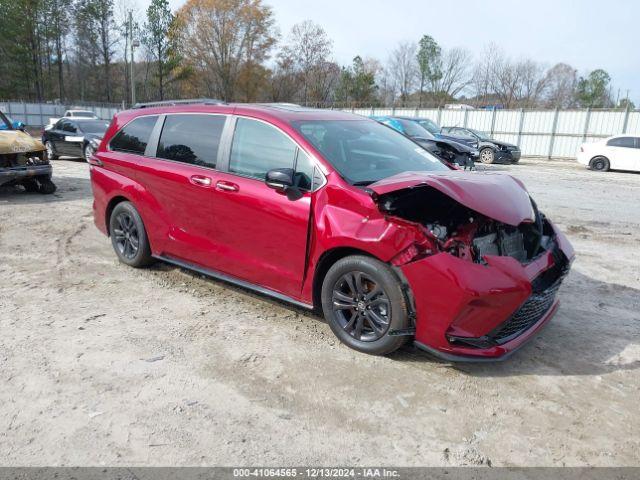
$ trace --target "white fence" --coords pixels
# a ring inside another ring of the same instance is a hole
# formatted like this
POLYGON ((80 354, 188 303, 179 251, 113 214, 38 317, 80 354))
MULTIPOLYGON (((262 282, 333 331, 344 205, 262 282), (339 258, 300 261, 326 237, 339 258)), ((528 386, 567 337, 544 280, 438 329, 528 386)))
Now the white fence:
POLYGON ((636 110, 540 110, 465 110, 443 109, 368 108, 347 110, 364 116, 377 115, 387 115, 428 118, 442 126, 455 126, 472 128, 486 133, 497 139, 518 145, 525 156, 537 156, 551 158, 575 158, 577 150, 582 143, 594 141, 613 135, 624 134, 640 136, 640 111, 636 110))
MULTIPOLYGON (((387 115, 429 118, 441 126, 456 126, 472 128, 486 133, 498 139, 518 145, 525 156, 535 156, 551 158, 574 158, 580 144, 618 134, 626 134, 640 136, 640 110, 474 110, 395 108, 356 108, 347 111, 366 116, 377 115, 387 115)), ((44 103, 32 103, 16 101, 0 101, 0 110, 13 119, 35 127, 48 124, 50 118, 61 117, 66 110, 74 106, 93 111, 101 118, 110 120, 120 108, 114 105, 92 104, 82 104, 67 105, 44 103)))
POLYGON ((0 101, 0 110, 14 121, 22 121, 26 126, 39 127, 49 124, 49 118, 57 118, 63 116, 65 111, 72 108, 76 108, 84 110, 90 110, 103 119, 110 120, 116 112, 120 109, 113 105, 93 104, 78 104, 68 105, 48 103, 33 103, 17 101, 0 101))

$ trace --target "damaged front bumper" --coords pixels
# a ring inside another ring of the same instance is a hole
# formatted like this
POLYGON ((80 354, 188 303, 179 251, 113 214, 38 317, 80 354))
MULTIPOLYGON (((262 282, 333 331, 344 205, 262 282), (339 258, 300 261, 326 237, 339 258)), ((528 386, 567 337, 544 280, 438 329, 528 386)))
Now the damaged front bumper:
POLYGON ((24 180, 31 178, 37 177, 41 178, 45 177, 50 179, 52 175, 52 166, 49 164, 43 164, 37 165, 18 166, 6 168, 0 168, 0 185, 3 185, 13 183, 19 183, 24 180))
POLYGON ((540 330, 554 315, 558 306, 556 293, 574 258, 574 251, 566 237, 554 227, 553 246, 527 264, 522 264, 512 257, 500 256, 485 256, 486 265, 470 262, 445 253, 439 253, 399 267, 408 283, 412 293, 416 320, 415 342, 418 347, 448 361, 502 360, 515 351, 540 330))

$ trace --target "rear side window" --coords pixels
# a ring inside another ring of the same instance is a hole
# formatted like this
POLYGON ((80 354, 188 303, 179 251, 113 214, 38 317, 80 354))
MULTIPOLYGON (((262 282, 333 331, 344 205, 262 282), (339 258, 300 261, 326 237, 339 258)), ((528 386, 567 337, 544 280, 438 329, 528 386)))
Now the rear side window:
POLYGON ((110 149, 114 151, 118 151, 143 155, 146 148, 152 131, 157 121, 158 116, 146 116, 137 118, 129 123, 114 136, 110 143, 110 149))
POLYGON ((156 156, 160 158, 191 164, 210 167, 215 167, 221 138, 226 118, 222 115, 184 114, 180 115, 169 115, 166 119, 161 134, 156 156))
POLYGON ((243 118, 238 118, 233 140, 229 168, 231 172, 264 180, 267 172, 272 169, 279 168, 294 168, 297 146, 284 134, 274 127, 259 121, 243 118))
POLYGON ((618 137, 620 138, 615 138, 608 141, 607 145, 610 146, 630 148, 634 148, 635 146, 634 138, 632 137, 618 137))
POLYGON ((63 122, 61 126, 61 130, 67 132, 71 133, 75 133, 77 132, 77 128, 76 127, 72 122, 67 120, 63 122))

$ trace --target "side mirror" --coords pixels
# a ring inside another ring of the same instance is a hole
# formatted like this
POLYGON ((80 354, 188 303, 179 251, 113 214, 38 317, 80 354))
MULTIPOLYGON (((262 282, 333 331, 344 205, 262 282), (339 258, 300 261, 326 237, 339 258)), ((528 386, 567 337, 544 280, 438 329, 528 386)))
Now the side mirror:
POLYGON ((294 177, 295 171, 291 168, 276 168, 268 171, 266 175, 266 184, 271 188, 279 190, 285 190, 288 188, 293 186, 294 182, 294 177))

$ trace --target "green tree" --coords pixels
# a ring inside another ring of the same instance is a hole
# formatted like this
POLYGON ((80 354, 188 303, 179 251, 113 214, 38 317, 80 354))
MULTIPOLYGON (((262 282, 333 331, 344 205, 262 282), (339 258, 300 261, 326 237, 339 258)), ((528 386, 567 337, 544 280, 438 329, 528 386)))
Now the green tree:
POLYGON ((636 108, 634 102, 628 99, 629 98, 625 98, 620 100, 618 105, 617 108, 624 109, 634 110, 636 108))
POLYGON ((419 97, 419 106, 422 106, 424 91, 427 84, 431 85, 431 90, 435 90, 438 82, 442 77, 442 52, 441 48, 435 40, 430 35, 424 35, 419 42, 419 47, 417 55, 417 59, 419 71, 420 84, 419 97))
POLYGON ((336 100, 343 102, 370 103, 374 102, 377 89, 375 81, 375 71, 368 67, 360 56, 356 56, 353 60, 352 66, 342 68, 340 78, 336 92, 336 100))
POLYGON ((167 0, 152 0, 147 10, 147 21, 144 26, 144 31, 142 39, 143 43, 147 48, 157 66, 156 75, 158 82, 158 91, 160 100, 164 100, 164 91, 165 79, 169 71, 174 67, 177 60, 174 54, 172 56, 173 51, 169 34, 174 22, 174 16, 171 11, 167 0))
POLYGON ((576 90, 576 98, 582 107, 603 108, 612 106, 610 87, 611 79, 609 74, 600 68, 589 73, 587 77, 580 77, 576 90))

